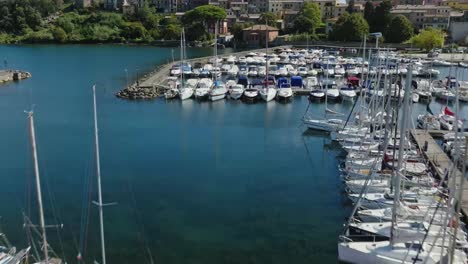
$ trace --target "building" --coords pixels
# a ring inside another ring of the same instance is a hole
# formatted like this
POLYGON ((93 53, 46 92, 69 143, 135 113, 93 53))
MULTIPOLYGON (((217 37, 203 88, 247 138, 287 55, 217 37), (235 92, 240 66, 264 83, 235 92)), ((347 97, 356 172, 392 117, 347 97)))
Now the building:
POLYGON ((266 41, 271 42, 275 40, 278 36, 278 34, 279 30, 277 28, 265 25, 254 25, 254 26, 243 29, 243 40, 248 46, 257 47, 262 47, 266 45, 266 41))
POLYGON ((303 0, 269 0, 268 5, 268 11, 276 14, 282 16, 283 13, 287 11, 299 11, 303 8, 304 2, 303 0))
POLYGON ((468 10, 468 0, 443 0, 441 3, 442 6, 447 6, 453 8, 451 9, 459 10, 463 11, 468 10))
POLYGON ((446 6, 424 5, 399 5, 392 8, 391 13, 393 15, 403 15, 409 19, 417 28, 422 29, 428 27, 443 29, 447 29, 449 25, 450 17, 455 14, 452 12, 451 7, 446 6))
POLYGON ((468 11, 465 11, 458 15, 459 16, 453 17, 452 16, 449 30, 450 28, 450 36, 453 41, 459 43, 464 44, 468 44, 468 11))
POLYGON ((263 13, 268 12, 268 4, 269 0, 249 0, 248 3, 248 12, 251 13, 263 13))

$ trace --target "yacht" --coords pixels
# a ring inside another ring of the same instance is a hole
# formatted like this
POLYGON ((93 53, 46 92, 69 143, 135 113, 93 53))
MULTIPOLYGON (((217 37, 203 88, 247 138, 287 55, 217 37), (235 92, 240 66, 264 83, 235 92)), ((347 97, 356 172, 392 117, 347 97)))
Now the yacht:
POLYGON ((253 87, 246 88, 244 91, 244 97, 245 99, 250 101, 254 101, 258 98, 259 94, 259 86, 251 86, 253 87))
POLYGON ((198 79, 188 79, 185 84, 179 91, 179 96, 181 100, 185 100, 190 98, 193 96, 196 86, 197 88, 198 83, 198 79))
POLYGON ((224 99, 226 97, 227 89, 224 83, 225 82, 219 81, 221 80, 216 80, 213 84, 213 88, 209 92, 208 96, 209 96, 210 101, 215 101, 224 99))
POLYGON ((197 87, 195 90, 195 98, 200 100, 202 99, 206 99, 208 96, 209 91, 210 93, 210 89, 213 84, 213 81, 209 78, 202 78, 198 83, 197 87))
POLYGON ((304 123, 309 129, 322 131, 329 132, 336 132, 341 129, 342 129, 345 123, 345 121, 340 119, 326 119, 320 120, 316 119, 304 118, 303 121, 304 123))
POLYGON ((290 84, 289 83, 285 83, 278 87, 277 92, 277 96, 278 100, 282 100, 286 101, 292 99, 293 97, 293 91, 290 84))
POLYGON ((346 100, 354 100, 354 99, 357 95, 355 89, 350 85, 346 86, 344 86, 340 88, 339 93, 342 98, 346 100))
POLYGON ((229 98, 234 99, 232 100, 237 100, 241 98, 243 96, 244 92, 244 86, 241 84, 236 84, 232 86, 231 86, 228 91, 229 98))

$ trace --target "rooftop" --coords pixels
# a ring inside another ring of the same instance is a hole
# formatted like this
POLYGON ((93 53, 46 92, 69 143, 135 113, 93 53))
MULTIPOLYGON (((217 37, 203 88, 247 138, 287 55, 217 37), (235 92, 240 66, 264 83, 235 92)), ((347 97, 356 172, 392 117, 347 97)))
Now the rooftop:
POLYGON ((253 25, 253 26, 243 29, 244 31, 248 31, 257 30, 264 31, 268 30, 269 31, 278 31, 278 29, 274 27, 265 25, 253 25))

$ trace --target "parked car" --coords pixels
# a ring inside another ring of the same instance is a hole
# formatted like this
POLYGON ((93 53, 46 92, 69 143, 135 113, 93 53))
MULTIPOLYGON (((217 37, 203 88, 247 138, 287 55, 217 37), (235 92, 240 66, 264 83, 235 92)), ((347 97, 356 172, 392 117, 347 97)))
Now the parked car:
POLYGON ((434 52, 430 52, 426 55, 430 58, 435 58, 439 56, 439 52, 433 51, 434 52))

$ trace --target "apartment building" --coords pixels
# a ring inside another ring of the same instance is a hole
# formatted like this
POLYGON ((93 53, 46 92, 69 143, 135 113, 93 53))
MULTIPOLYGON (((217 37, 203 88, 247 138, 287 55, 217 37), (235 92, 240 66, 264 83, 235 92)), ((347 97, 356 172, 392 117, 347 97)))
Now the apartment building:
POLYGON ((453 8, 451 9, 459 10, 463 11, 468 10, 468 0, 442 0, 441 5, 442 6, 447 6, 453 8))
POLYGON ((420 29, 428 27, 432 27, 442 29, 447 29, 449 25, 451 15, 455 16, 456 12, 452 12, 451 7, 446 6, 426 5, 398 5, 391 9, 391 15, 403 15, 409 19, 416 27, 420 29))

